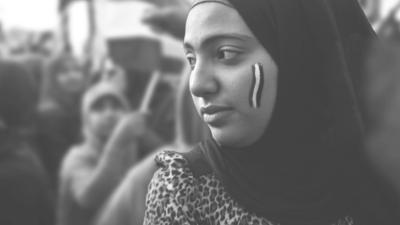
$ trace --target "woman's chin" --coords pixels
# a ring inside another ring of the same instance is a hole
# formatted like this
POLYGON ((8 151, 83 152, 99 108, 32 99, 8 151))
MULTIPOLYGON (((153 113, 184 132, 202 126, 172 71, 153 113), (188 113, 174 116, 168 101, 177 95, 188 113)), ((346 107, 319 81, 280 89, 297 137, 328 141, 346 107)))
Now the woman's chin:
POLYGON ((230 147, 237 148, 245 147, 250 145, 253 144, 249 142, 249 140, 238 133, 234 132, 230 132, 223 129, 214 128, 210 127, 213 138, 219 145, 224 146, 230 147))

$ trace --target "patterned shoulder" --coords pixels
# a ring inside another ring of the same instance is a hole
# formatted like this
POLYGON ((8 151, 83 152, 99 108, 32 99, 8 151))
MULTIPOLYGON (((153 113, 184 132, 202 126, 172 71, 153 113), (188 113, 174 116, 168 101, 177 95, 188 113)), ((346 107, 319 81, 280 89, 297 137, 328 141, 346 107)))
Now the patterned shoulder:
POLYGON ((186 160, 183 156, 178 153, 171 151, 164 151, 155 155, 155 162, 159 168, 152 180, 157 179, 155 183, 157 186, 161 185, 165 188, 162 190, 171 194, 175 197, 179 197, 181 190, 185 190, 184 192, 191 190, 196 183, 196 182, 186 160))
POLYGON ((187 167, 187 163, 186 159, 183 158, 183 156, 175 152, 171 151, 164 151, 157 154, 156 154, 154 159, 158 168, 165 169, 169 168, 172 169, 178 169, 182 168, 187 167))
POLYGON ((150 182, 146 200, 147 211, 146 212, 144 224, 172 224, 173 221, 178 222, 177 224, 193 223, 194 219, 193 216, 188 216, 187 211, 190 207, 193 211, 193 205, 188 206, 188 197, 196 198, 198 196, 194 194, 194 188, 196 185, 196 181, 187 165, 187 161, 180 154, 170 151, 164 151, 156 155, 155 158, 156 163, 159 168, 153 177, 152 181, 150 182))

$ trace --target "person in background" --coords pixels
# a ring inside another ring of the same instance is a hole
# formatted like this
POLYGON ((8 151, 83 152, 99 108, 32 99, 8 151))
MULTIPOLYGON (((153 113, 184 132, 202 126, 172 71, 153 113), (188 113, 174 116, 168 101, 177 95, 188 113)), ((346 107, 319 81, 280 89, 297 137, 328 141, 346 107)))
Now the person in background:
POLYGON ((99 80, 92 83, 94 84, 101 81, 102 80, 107 80, 108 82, 112 82, 117 88, 125 93, 126 93, 127 89, 127 76, 124 69, 120 66, 114 63, 111 59, 107 58, 105 61, 104 66, 101 73, 98 74, 98 78, 95 79, 99 80))
POLYGON ((49 174, 53 188, 57 190, 57 180, 58 172, 61 160, 68 149, 73 145, 79 142, 81 137, 80 104, 82 94, 86 87, 86 82, 87 78, 83 71, 79 62, 72 56, 66 53, 55 56, 45 63, 43 71, 43 77, 40 91, 41 91, 37 108, 37 131, 33 142, 44 164, 46 170, 49 174))
POLYGON ((91 220, 95 217, 98 211, 124 177, 127 170, 138 161, 138 140, 146 131, 144 116, 139 116, 138 113, 130 113, 131 108, 127 99, 119 89, 110 82, 102 81, 91 87, 85 94, 82 103, 82 109, 83 133, 84 139, 82 143, 70 149, 63 160, 60 173, 60 181, 58 202, 57 225, 71 225, 90 224, 91 220))
POLYGON ((54 225, 54 197, 49 185, 48 178, 39 159, 34 153, 26 140, 27 136, 30 132, 35 106, 35 88, 29 75, 24 69, 24 67, 13 62, 0 61, 0 66, 0 224, 15 225, 22 225, 26 224, 37 225, 54 225))
POLYGON ((198 116, 190 95, 188 86, 189 78, 186 74, 189 72, 186 68, 183 72, 180 86, 176 98, 176 107, 175 121, 174 140, 165 145, 159 147, 155 149, 136 165, 131 168, 124 179, 114 192, 99 214, 98 218, 94 224, 99 225, 106 225, 110 224, 119 225, 142 225, 145 211, 145 199, 149 183, 154 173, 157 169, 154 159, 155 154, 162 150, 171 149, 184 152, 191 148, 197 143, 210 137, 210 132, 207 126, 198 116))
MULTIPOLYGON (((139 141, 139 155, 140 159, 144 158, 155 149, 172 140, 174 133, 169 131, 173 128, 173 103, 174 101, 173 90, 166 84, 160 81, 151 100, 149 112, 145 114, 137 114, 137 116, 143 115, 146 122, 146 134, 139 141)), ((150 74, 140 71, 126 69, 112 60, 110 57, 105 57, 101 68, 98 68, 96 72, 91 73, 90 86, 94 85, 105 80, 114 84, 118 89, 122 91, 127 98, 132 110, 138 110, 141 101, 149 80, 150 74)))
POLYGON ((199 144, 187 154, 169 151, 157 154, 156 161, 159 168, 149 186, 146 203, 147 208, 144 224, 297 224, 338 224, 342 225, 363 224, 393 224, 374 193, 373 180, 364 158, 362 131, 364 115, 359 106, 359 94, 360 64, 366 47, 364 43, 377 37, 356 0, 263 0, 251 1, 229 0, 195 0, 187 18, 184 45, 188 60, 193 68, 190 77, 190 90, 198 113, 211 129, 212 138, 199 144))
MULTIPOLYGON (((145 200, 148 186, 153 175, 157 168, 154 162, 154 156, 162 150, 171 149, 180 152, 185 152, 192 148, 197 143, 210 137, 210 130, 198 115, 192 100, 188 86, 189 82, 189 77, 190 67, 187 63, 181 74, 181 80, 175 98, 175 121, 174 140, 164 145, 159 147, 140 162, 129 170, 125 179, 118 187, 105 205, 95 223, 97 225, 106 225, 110 224, 121 225, 142 225, 145 211, 145 200)), ((182 4, 177 1, 171 1, 165 1, 155 2, 159 7, 154 11, 148 12, 145 22, 157 30, 170 34, 180 39, 183 39, 185 18, 190 5, 187 1, 183 0, 182 4)))

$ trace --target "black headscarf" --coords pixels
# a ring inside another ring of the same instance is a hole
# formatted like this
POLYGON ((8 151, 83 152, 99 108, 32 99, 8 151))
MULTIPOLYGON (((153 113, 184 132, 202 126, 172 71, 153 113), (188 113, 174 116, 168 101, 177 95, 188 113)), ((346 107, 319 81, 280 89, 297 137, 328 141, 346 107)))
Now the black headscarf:
POLYGON ((278 67, 278 88, 276 104, 269 124, 262 137, 253 145, 242 148, 220 146, 212 139, 199 144, 216 175, 221 181, 233 198, 248 210, 273 221, 286 225, 295 224, 299 225, 330 224, 345 216, 352 214, 355 202, 355 193, 365 185, 369 177, 363 166, 362 148, 363 118, 357 94, 357 81, 361 74, 362 57, 368 40, 376 37, 357 0, 195 0, 194 5, 210 2, 228 3, 236 9, 259 41, 271 55, 278 67))
POLYGON ((26 69, 21 65, 15 62, 7 61, 1 61, 0 64, 0 119, 4 124, 6 129, 11 130, 9 129, 19 128, 27 125, 29 119, 32 119, 36 93, 34 83, 26 69))
POLYGON ((8 154, 12 151, 26 129, 30 128, 32 121, 34 118, 34 106, 37 94, 32 78, 28 72, 23 66, 15 62, 7 61, 0 61, 0 138, 0 159, 3 158, 4 154, 8 154))

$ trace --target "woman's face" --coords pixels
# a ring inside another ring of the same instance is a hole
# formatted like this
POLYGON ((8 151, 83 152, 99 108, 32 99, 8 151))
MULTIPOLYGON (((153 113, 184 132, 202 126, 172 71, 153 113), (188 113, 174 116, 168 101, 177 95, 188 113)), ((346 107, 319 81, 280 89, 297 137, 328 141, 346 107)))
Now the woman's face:
POLYGON ((115 97, 111 96, 104 96, 94 102, 90 109, 88 117, 88 122, 91 129, 96 135, 102 139, 106 139, 110 136, 119 120, 128 112, 122 105, 115 97))
POLYGON ((65 61, 63 67, 59 73, 57 75, 57 81, 62 89, 68 92, 69 93, 78 93, 82 91, 83 91, 85 84, 85 79, 83 71, 81 67, 78 63, 73 60, 68 59, 70 60, 65 61))
POLYGON ((236 10, 219 3, 203 3, 193 7, 188 16, 184 41, 185 52, 192 67, 190 78, 190 89, 195 105, 200 116, 210 127, 213 137, 217 142, 223 145, 233 147, 243 147, 253 144, 261 137, 269 122, 274 106, 277 90, 277 80, 278 70, 277 66, 269 54, 252 33, 236 10), (250 107, 251 92, 255 91, 253 80, 254 76, 252 66, 257 63, 261 63, 264 72, 263 87, 260 95, 261 99, 259 108, 250 107))

